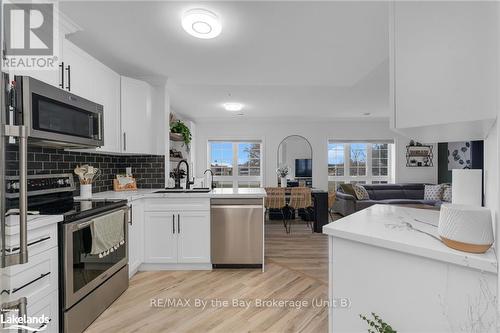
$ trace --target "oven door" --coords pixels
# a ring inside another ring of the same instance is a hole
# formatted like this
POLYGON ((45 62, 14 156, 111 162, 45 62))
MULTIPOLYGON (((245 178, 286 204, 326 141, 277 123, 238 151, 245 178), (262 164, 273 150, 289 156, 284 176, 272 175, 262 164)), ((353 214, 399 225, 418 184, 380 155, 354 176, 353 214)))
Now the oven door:
POLYGON ((27 76, 15 76, 16 84, 21 81, 21 94, 17 97, 23 99, 17 103, 22 106, 24 124, 28 127, 31 138, 52 142, 58 142, 62 145, 79 147, 100 146, 104 145, 103 136, 103 107, 100 105, 53 86, 27 76))
POLYGON ((68 309, 96 288, 120 269, 128 263, 128 232, 127 225, 128 207, 125 206, 120 208, 87 218, 63 225, 63 261, 64 308, 68 309), (124 213, 123 225, 124 229, 124 239, 125 243, 108 255, 101 258, 97 255, 90 255, 92 245, 91 224, 93 219, 97 217, 113 213, 122 210, 124 213))

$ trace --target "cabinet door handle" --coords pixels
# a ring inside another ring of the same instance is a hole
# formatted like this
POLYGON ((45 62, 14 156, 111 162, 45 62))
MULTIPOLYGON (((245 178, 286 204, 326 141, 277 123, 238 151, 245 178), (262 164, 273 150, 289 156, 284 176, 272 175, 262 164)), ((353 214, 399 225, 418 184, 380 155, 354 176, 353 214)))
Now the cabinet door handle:
POLYGON ((59 66, 61 70, 61 78, 59 86, 63 89, 64 89, 64 79, 65 75, 64 70, 65 72, 64 66, 64 62, 61 62, 59 65, 59 66))
POLYGON ((180 226, 180 215, 179 213, 177 217, 178 217, 177 223, 178 227, 178 233, 182 232, 181 231, 180 226))
POLYGON ((172 226, 173 234, 175 234, 175 214, 173 214, 172 217, 172 226))
POLYGON ((126 151, 126 132, 124 132, 123 135, 123 150, 126 151))
POLYGON ((66 87, 68 91, 71 91, 71 68, 69 64, 66 68, 66 69, 68 73, 68 83, 67 87, 66 87))
POLYGON ((133 206, 131 205, 128 210, 129 216, 129 225, 131 225, 132 227, 133 223, 133 206))

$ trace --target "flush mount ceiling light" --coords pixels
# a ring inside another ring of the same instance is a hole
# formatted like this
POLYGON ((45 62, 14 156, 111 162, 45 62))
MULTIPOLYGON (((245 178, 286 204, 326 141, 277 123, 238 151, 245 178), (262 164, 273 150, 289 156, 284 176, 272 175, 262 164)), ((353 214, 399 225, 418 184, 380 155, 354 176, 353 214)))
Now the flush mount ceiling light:
POLYGON ((231 102, 232 103, 226 103, 223 105, 226 111, 232 111, 237 112, 242 110, 243 108, 243 104, 239 103, 235 103, 231 102))
POLYGON ((191 9, 184 13, 182 20, 182 26, 185 31, 189 34, 195 37, 203 39, 209 39, 217 37, 221 33, 222 27, 220 19, 216 14, 210 11, 203 9, 196 8, 198 9, 191 9))

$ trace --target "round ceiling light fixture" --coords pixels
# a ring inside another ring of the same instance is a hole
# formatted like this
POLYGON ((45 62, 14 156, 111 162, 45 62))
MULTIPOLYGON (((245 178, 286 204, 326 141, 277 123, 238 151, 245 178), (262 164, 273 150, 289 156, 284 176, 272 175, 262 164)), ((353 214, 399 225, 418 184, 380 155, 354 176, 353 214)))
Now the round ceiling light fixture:
POLYGON ((243 108, 243 104, 239 103, 229 102, 230 103, 226 103, 223 105, 226 111, 230 111, 237 112, 242 110, 243 108))
POLYGON ((209 39, 217 37, 221 33, 222 27, 220 19, 216 14, 208 10, 198 8, 196 9, 192 9, 185 12, 182 18, 182 26, 185 31, 189 34, 195 37, 203 39, 209 39))

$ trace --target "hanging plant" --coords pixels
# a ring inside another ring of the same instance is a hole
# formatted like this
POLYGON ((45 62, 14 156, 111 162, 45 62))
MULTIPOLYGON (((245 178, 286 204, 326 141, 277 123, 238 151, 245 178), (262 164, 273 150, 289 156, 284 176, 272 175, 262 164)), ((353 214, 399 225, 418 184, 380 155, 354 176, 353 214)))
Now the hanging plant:
POLYGON ((177 120, 177 121, 170 124, 170 131, 173 133, 177 133, 181 135, 182 135, 183 141, 187 148, 189 149, 189 146, 192 139, 191 131, 190 130, 181 120, 177 120))

